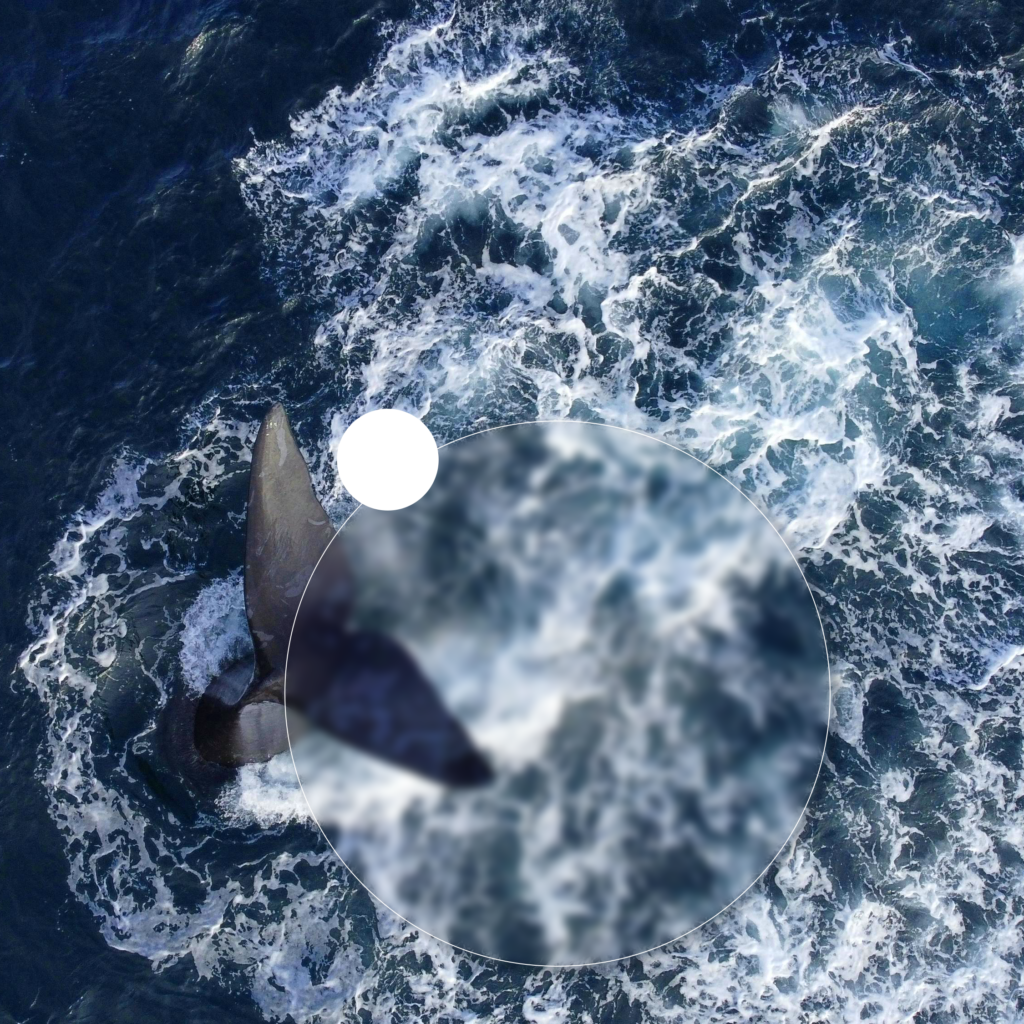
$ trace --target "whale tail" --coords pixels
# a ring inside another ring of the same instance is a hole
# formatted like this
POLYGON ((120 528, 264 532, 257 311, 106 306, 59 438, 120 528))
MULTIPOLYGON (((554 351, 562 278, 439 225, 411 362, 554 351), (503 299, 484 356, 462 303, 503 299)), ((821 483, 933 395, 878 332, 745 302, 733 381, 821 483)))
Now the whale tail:
POLYGON ((288 748, 288 739, 314 724, 346 743, 393 764, 451 786, 479 785, 491 779, 491 769, 459 722, 448 711, 411 656, 393 638, 347 629, 354 588, 340 539, 315 494, 309 472, 282 406, 276 403, 264 418, 253 449, 248 502, 244 580, 246 612, 255 655, 232 665, 213 681, 196 705, 193 742, 200 757, 213 764, 232 767, 267 760, 288 748), (288 708, 284 703, 285 664, 294 626, 295 634, 288 671, 288 708), (317 585, 306 590, 316 567, 317 585))

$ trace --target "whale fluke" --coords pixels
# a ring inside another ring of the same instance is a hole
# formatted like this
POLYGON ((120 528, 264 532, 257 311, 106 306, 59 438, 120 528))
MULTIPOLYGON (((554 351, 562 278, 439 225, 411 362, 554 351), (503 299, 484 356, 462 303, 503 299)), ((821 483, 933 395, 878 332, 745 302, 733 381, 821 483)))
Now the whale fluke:
POLYGON ((213 681, 195 707, 194 745, 201 758, 218 765, 235 766, 268 760, 288 747, 283 675, 294 623, 295 633, 288 670, 288 729, 293 737, 313 723, 348 744, 384 760, 451 786, 477 785, 492 779, 491 769, 459 722, 450 714, 411 656, 394 640, 381 634, 347 629, 353 597, 352 579, 339 538, 313 490, 312 482, 282 406, 277 403, 264 418, 253 449, 247 514, 245 604, 255 659, 236 662, 213 681), (319 562, 314 586, 307 587, 319 562))

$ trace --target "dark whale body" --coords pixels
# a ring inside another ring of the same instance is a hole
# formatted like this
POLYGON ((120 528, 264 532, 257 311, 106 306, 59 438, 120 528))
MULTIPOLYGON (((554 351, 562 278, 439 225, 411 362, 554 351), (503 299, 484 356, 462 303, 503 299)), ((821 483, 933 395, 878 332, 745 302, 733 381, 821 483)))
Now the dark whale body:
POLYGON ((288 748, 288 740, 313 725, 370 754, 441 783, 457 786, 476 785, 491 780, 491 770, 458 721, 449 713, 410 655, 396 641, 380 634, 346 628, 353 597, 352 578, 334 527, 315 495, 312 482, 282 406, 277 403, 264 418, 253 449, 248 502, 244 584, 246 611, 254 655, 231 665, 214 680, 200 699, 182 692, 169 701, 163 727, 165 746, 193 782, 213 784, 226 780, 238 765, 266 761, 288 748), (287 712, 284 700, 285 672, 293 626, 295 632, 288 668, 287 712))

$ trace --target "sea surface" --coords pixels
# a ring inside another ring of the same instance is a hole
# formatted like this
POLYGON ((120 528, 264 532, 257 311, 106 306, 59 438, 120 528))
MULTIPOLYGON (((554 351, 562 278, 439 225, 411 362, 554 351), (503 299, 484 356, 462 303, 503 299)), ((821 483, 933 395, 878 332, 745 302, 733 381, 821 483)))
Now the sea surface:
POLYGON ((1009 0, 806 1, 676 0, 438 3, 301 0, 20 0, 0 6, 0 609, 2 764, 0 814, 0 1022, 112 1022, 663 1022, 1003 1022, 1024 1018, 1024 548, 1024 8, 1009 0), (327 511, 340 522, 351 508, 335 476, 332 447, 355 415, 390 405, 419 414, 442 442, 497 424, 572 417, 650 432, 713 466, 762 509, 793 549, 822 614, 832 667, 832 715, 822 771, 800 830, 758 883, 716 920, 662 949, 602 966, 543 970, 461 954, 378 907, 324 843, 285 760, 243 770, 231 784, 199 800, 159 767, 155 723, 171 694, 203 685, 246 646, 241 580, 248 448, 271 401, 285 402, 327 511))

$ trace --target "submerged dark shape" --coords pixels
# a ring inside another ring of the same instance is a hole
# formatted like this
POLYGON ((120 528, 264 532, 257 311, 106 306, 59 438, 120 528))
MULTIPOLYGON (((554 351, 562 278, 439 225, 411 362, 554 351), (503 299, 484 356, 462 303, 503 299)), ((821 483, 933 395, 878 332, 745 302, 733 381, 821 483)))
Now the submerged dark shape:
POLYGON ((214 680, 195 706, 194 749, 205 762, 230 767, 267 760, 288 748, 284 699, 285 670, 293 624, 296 631, 288 667, 288 727, 293 737, 311 722, 347 743, 394 764, 449 785, 475 785, 491 780, 491 770, 458 721, 449 713, 410 655, 388 636, 346 628, 353 597, 352 577, 334 528, 315 495, 310 477, 282 406, 277 403, 264 418, 253 450, 248 503, 245 567, 245 605, 254 652, 254 664, 247 659, 235 663, 214 680))

